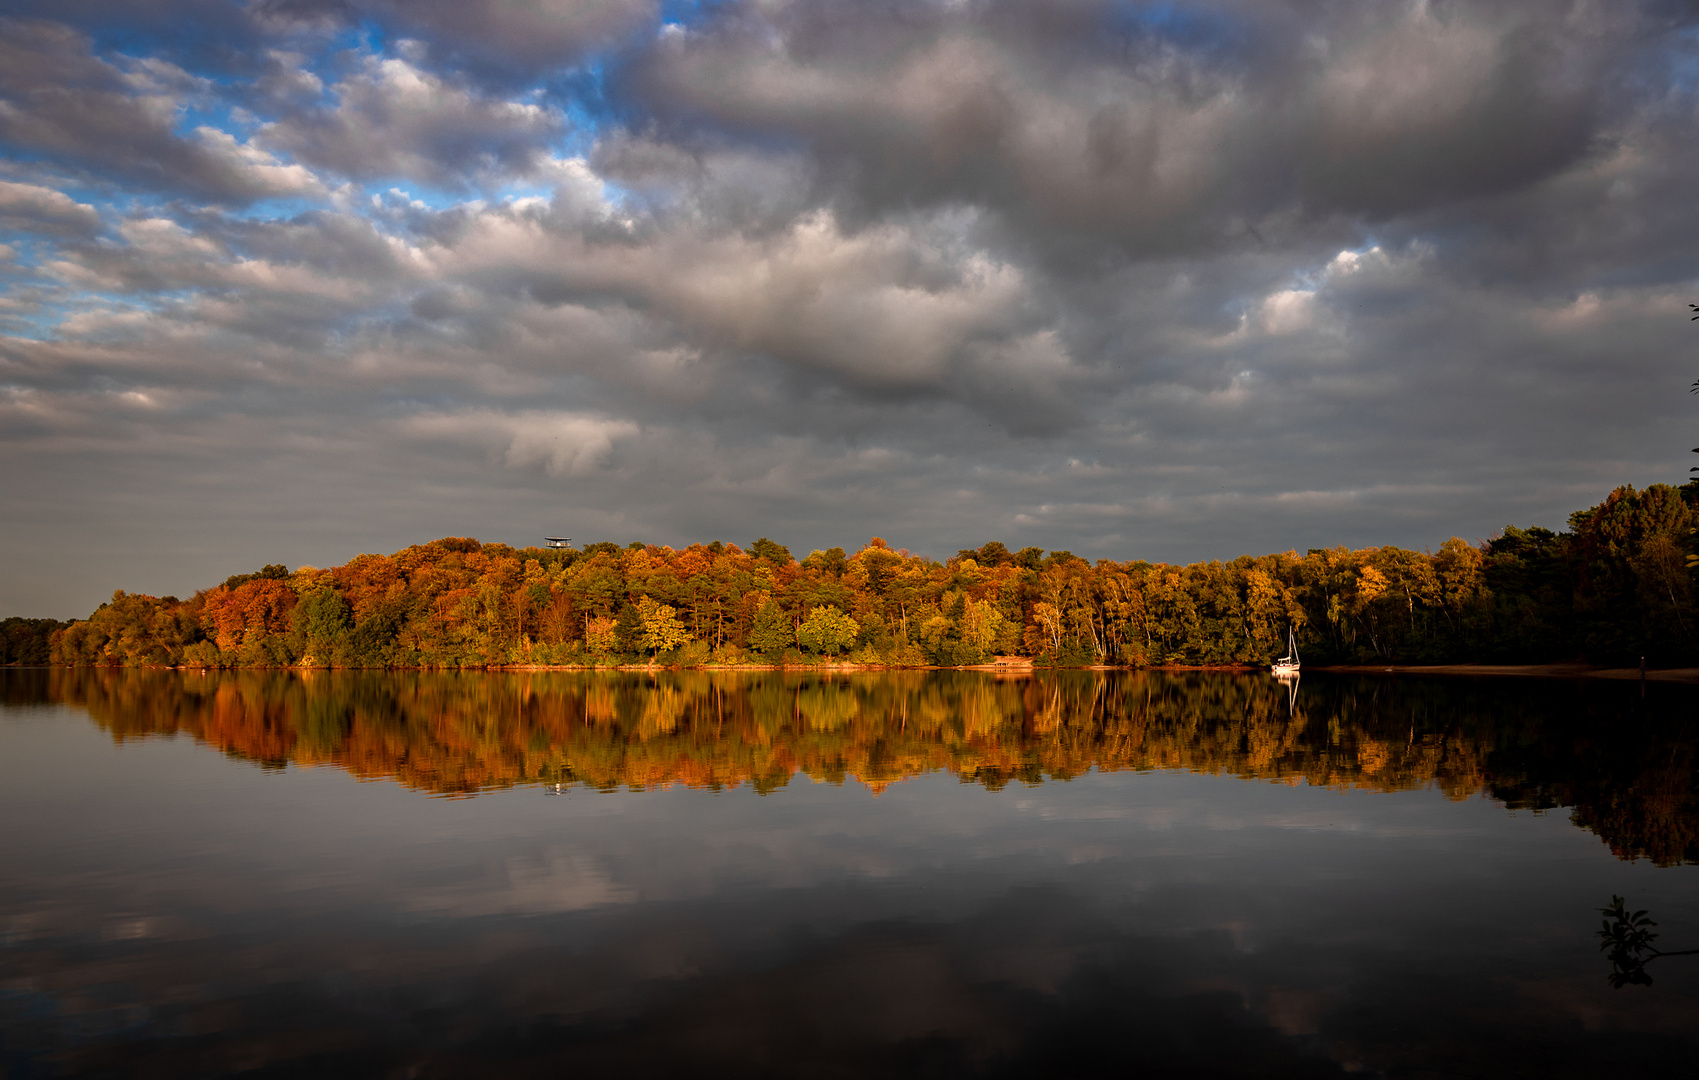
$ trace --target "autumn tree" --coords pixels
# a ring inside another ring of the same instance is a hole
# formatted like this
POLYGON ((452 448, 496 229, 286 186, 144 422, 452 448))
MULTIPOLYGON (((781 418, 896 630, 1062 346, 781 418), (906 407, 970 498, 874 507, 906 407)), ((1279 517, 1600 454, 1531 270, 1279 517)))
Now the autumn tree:
POLYGON ((670 651, 691 640, 691 634, 678 618, 676 610, 670 605, 658 603, 646 596, 637 601, 636 610, 641 626, 639 644, 643 650, 652 654, 670 651))
POLYGON ((619 648, 616 620, 603 616, 589 619, 585 631, 585 642, 588 649, 595 655, 606 655, 614 653, 619 648))
POLYGON ((720 542, 677 550, 661 545, 596 543, 567 553, 450 537, 383 555, 361 555, 329 571, 269 565, 182 600, 118 592, 85 620, 47 630, 50 661, 72 665, 278 667, 309 657, 329 666, 434 668, 539 663, 605 664, 621 656, 675 652, 679 664, 733 662, 744 647, 775 660, 794 644, 833 657, 856 645, 885 665, 967 665, 999 652, 1022 651, 1044 665, 1268 663, 1293 629, 1306 661, 1326 662, 1568 659, 1699 661, 1699 612, 1686 561, 1693 552, 1699 489, 1622 488, 1571 519, 1569 532, 1513 528, 1478 546, 1453 537, 1434 551, 1334 548, 1177 565, 1078 559, 1066 551, 1010 550, 994 540, 938 563, 872 539, 851 557, 840 547, 816 551, 800 562, 765 537, 745 550, 720 542))
POLYGON ((811 611, 796 631, 796 639, 799 645, 814 653, 834 656, 854 643, 861 629, 856 620, 832 605, 825 605, 811 611))

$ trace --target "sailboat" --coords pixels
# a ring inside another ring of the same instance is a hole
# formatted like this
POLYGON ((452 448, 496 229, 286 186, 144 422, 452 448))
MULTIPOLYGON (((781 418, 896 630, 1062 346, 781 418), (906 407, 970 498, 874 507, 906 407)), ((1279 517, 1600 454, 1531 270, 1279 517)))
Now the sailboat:
POLYGON ((1276 676, 1294 676, 1300 673, 1300 663, 1293 630, 1289 625, 1288 636, 1288 654, 1273 661, 1271 671, 1276 676))

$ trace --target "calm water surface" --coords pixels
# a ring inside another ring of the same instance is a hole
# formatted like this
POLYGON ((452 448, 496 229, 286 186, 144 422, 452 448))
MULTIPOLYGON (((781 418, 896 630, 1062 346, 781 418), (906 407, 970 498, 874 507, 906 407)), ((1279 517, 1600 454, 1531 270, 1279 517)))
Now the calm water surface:
POLYGON ((1058 673, 1006 679, 966 673, 868 675, 266 674, 0 671, 0 1064, 6 1076, 558 1076, 595 1068, 744 1076, 1690 1076, 1699 1057, 1699 955, 1652 962, 1653 985, 1613 989, 1595 935, 1613 893, 1653 913, 1666 950, 1699 948, 1699 695, 1693 688, 1610 683, 1305 677, 1294 695, 1266 676, 1058 673))

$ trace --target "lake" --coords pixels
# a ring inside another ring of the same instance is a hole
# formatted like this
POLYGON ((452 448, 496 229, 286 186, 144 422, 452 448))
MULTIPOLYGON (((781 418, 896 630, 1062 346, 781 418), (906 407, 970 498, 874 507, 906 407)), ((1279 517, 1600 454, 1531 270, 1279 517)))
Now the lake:
POLYGON ((6 1076, 554 1076, 594 1069, 724 1076, 1692 1076, 1699 1044, 1699 955, 1646 962, 1650 984, 1615 987, 1597 935, 1613 894, 1652 914, 1663 950, 1699 949, 1699 688, 1626 682, 1306 675, 1293 687, 1264 675, 1147 673, 266 673, 30 669, 0 671, 0 1056, 6 1076))

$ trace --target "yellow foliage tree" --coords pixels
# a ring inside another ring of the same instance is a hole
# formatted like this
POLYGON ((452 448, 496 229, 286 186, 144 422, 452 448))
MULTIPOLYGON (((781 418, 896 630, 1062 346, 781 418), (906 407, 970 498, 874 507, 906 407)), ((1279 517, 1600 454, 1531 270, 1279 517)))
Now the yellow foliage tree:
POLYGON ((670 605, 659 603, 645 596, 638 601, 637 608, 642 627, 640 643, 645 650, 654 653, 670 651, 690 641, 693 637, 677 617, 677 610, 670 605))

